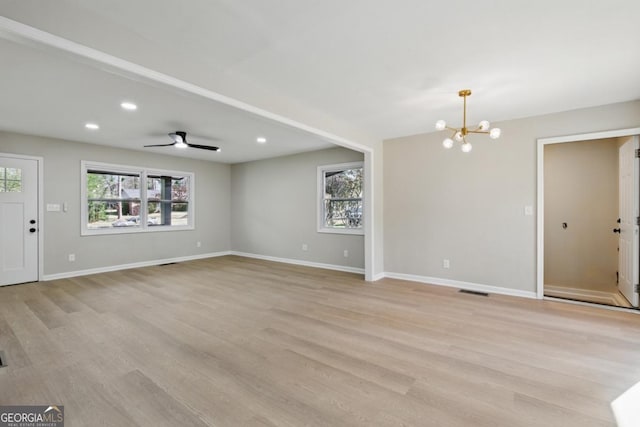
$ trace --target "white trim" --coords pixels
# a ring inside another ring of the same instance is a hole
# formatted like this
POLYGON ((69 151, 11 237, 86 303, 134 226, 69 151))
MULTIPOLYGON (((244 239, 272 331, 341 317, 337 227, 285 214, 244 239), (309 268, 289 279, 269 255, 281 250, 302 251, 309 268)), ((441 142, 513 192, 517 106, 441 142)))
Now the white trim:
POLYGON ((538 299, 544 299, 544 146, 550 144, 554 144, 578 141, 582 141, 638 135, 640 134, 640 127, 631 128, 562 136, 543 138, 537 139, 537 233, 536 288, 536 295, 538 299))
POLYGON ((560 298, 577 300, 581 301, 605 304, 622 307, 631 307, 631 305, 616 287, 615 292, 610 291, 610 292, 587 289, 574 288, 563 286, 558 286, 547 283, 545 284, 546 296, 560 298))
MULTIPOLYGON (((364 216, 363 220, 364 234, 364 249, 365 271, 365 281, 375 281, 374 277, 375 259, 374 255, 375 251, 374 241, 375 243, 374 230, 374 176, 373 172, 374 168, 374 151, 364 152, 364 198, 363 202, 364 216)), ((383 275, 382 271, 375 276, 383 275)))
POLYGON ((536 293, 531 291, 524 291, 495 286, 462 281, 440 278, 407 274, 401 273, 385 272, 384 277, 401 280, 404 280, 432 285, 458 288, 463 289, 490 293, 527 298, 536 299, 536 293))
MULTIPOLYGON (((325 173, 350 169, 362 169, 363 173, 363 181, 367 179, 364 175, 365 170, 363 160, 357 162, 353 162, 337 164, 323 165, 317 166, 317 205, 316 209, 317 221, 317 233, 361 235, 365 233, 364 221, 366 220, 364 205, 365 200, 364 195, 361 199, 363 204, 363 223, 361 228, 342 228, 327 227, 324 222, 325 213, 324 208, 325 173)), ((362 189, 363 194, 365 189, 362 189)))
POLYGON ((209 253, 194 255, 164 259, 145 261, 133 263, 116 265, 83 270, 71 271, 67 272, 44 275, 42 279, 44 281, 48 281, 74 277, 96 274, 143 267, 154 266, 162 264, 182 262, 230 255, 230 251, 223 251, 219 252, 209 253))
POLYGON ((40 156, 33 156, 10 153, 0 153, 0 156, 10 158, 29 160, 33 160, 37 162, 38 174, 37 204, 38 216, 38 281, 44 276, 44 234, 45 230, 44 217, 44 158, 40 156))
POLYGON ((374 231, 373 196, 374 190, 373 168, 373 148, 336 135, 254 106, 173 77, 167 75, 108 54, 10 19, 0 16, 0 37, 6 39, 30 45, 37 44, 57 49, 100 64, 100 69, 110 68, 121 74, 143 79, 150 83, 154 82, 169 86, 252 113, 257 115, 322 137, 338 145, 365 153, 365 168, 369 169, 371 173, 369 177, 365 176, 365 197, 369 198, 369 203, 365 202, 366 211, 365 224, 365 268, 367 277, 372 277, 375 261, 374 231), (371 164, 367 165, 367 157, 371 164))
POLYGON ((191 172, 124 165, 119 165, 85 160, 81 160, 80 177, 81 188, 80 195, 81 217, 81 236, 109 235, 114 234, 132 234, 139 233, 185 231, 195 229, 195 174, 191 172), (101 228, 95 229, 89 228, 87 223, 88 213, 87 190, 87 173, 89 169, 94 169, 107 172, 130 174, 138 174, 140 182, 140 222, 137 226, 125 227, 101 228), (149 226, 147 222, 148 215, 147 184, 147 177, 150 175, 184 176, 189 178, 188 220, 187 226, 149 226))
POLYGON ((628 136, 640 134, 640 127, 635 128, 631 128, 605 131, 582 134, 576 134, 563 136, 543 138, 538 139, 538 141, 543 143, 544 145, 569 142, 611 138, 628 136))
POLYGON ((230 254, 242 257, 257 259, 276 262, 310 267, 333 270, 346 272, 360 274, 365 274, 365 269, 361 268, 314 262, 295 259, 283 258, 264 255, 241 252, 235 251, 231 251, 230 254))

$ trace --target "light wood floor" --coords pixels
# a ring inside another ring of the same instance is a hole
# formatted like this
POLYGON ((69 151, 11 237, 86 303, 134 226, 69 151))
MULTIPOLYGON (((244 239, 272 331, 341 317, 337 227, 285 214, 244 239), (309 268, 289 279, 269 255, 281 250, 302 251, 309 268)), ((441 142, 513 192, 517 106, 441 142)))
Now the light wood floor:
POLYGON ((0 370, 0 404, 64 404, 68 426, 562 426, 614 426, 610 402, 640 379, 640 319, 638 315, 552 302, 491 295, 487 297, 459 294, 456 290, 388 279, 371 284, 356 275, 234 257, 227 257, 146 268, 48 282, 0 288, 0 349, 6 352, 9 366, 0 370))

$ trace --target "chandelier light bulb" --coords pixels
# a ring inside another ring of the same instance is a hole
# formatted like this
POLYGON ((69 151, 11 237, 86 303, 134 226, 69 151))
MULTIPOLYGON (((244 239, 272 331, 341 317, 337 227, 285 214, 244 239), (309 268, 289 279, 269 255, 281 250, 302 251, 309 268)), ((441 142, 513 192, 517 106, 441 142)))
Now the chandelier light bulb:
POLYGON ((500 137, 501 133, 501 129, 499 128, 492 128, 489 134, 490 138, 494 139, 498 139, 500 137))
POLYGON ((457 131, 454 136, 454 139, 459 142, 463 141, 463 137, 464 138, 461 131, 457 131))
POLYGON ((478 127, 480 131, 488 131, 490 127, 490 122, 486 120, 484 120, 479 123, 478 127))
POLYGON ((443 120, 438 120, 435 125, 435 129, 439 131, 444 130, 446 127, 446 122, 443 120))
POLYGON ((466 142, 462 144, 461 149, 463 152, 467 153, 471 151, 472 149, 472 145, 470 143, 466 142))
POLYGON ((447 138, 443 140, 442 144, 444 148, 448 149, 452 148, 452 147, 454 143, 452 139, 451 138, 447 138))

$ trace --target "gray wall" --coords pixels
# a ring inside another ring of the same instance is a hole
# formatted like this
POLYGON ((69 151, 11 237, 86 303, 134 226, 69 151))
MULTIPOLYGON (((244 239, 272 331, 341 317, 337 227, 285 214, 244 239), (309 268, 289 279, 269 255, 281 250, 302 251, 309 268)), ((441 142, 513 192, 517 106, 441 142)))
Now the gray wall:
POLYGON ((640 100, 537 117, 494 123, 503 130, 503 136, 495 141, 480 135, 472 135, 474 147, 471 153, 462 153, 457 146, 447 151, 440 144, 446 133, 438 132, 388 140, 384 142, 384 271, 465 281, 533 292, 536 288, 536 255, 535 216, 524 216, 524 205, 536 205, 536 139, 540 138, 640 126, 640 100), (451 260, 451 269, 444 269, 441 262, 446 258, 451 260))
POLYGON ((611 231, 617 226, 618 210, 618 154, 619 138, 545 145, 544 150, 544 214, 545 222, 544 237, 545 259, 544 284, 550 285, 611 292, 616 289, 616 272, 618 268, 618 236, 611 231), (567 228, 563 230, 562 223, 567 223, 567 228))
POLYGON ((230 250, 229 210, 230 202, 230 169, 229 165, 113 148, 40 137, 0 132, 0 152, 44 157, 44 203, 68 203, 68 212, 44 212, 44 271, 46 275, 139 262, 149 261, 230 250), (157 232, 112 235, 80 236, 80 166, 81 160, 195 172, 195 229, 187 231, 157 232), (69 253, 76 254, 76 262, 68 262, 69 253), (196 241, 201 241, 202 247, 196 248, 196 241))
POLYGON ((241 252, 360 268, 364 268, 364 237, 360 235, 353 235, 318 233, 316 223, 317 213, 317 166, 363 160, 363 154, 343 148, 332 148, 323 150, 265 160, 236 164, 231 166, 231 191, 232 195, 231 218, 232 249, 241 252), (302 243, 308 244, 308 251, 302 251, 302 243), (349 251, 349 257, 345 258, 342 253, 345 249, 349 251))

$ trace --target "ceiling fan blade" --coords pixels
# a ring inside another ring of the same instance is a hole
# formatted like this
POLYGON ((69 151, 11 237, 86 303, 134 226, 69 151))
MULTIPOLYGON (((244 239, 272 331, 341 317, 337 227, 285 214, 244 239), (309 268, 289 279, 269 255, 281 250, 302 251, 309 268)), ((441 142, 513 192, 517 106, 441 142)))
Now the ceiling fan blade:
POLYGON ((201 149, 213 151, 220 151, 219 147, 203 145, 190 143, 186 143, 189 147, 201 149))
POLYGON ((143 146, 146 147, 158 147, 171 146, 175 145, 175 141, 174 143, 164 144, 145 145, 143 146))

